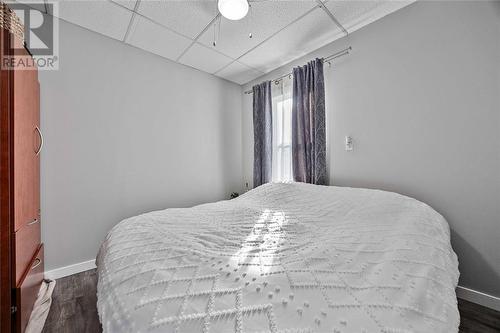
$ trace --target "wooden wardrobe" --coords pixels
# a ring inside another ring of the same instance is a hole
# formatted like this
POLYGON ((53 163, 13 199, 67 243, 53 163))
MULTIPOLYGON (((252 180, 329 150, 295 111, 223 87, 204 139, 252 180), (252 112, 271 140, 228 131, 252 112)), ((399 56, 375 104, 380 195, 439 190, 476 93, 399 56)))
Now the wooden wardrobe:
MULTIPOLYGON (((41 222, 40 217, 40 155, 43 144, 43 138, 40 129, 40 115, 38 71, 32 68, 6 68, 4 60, 15 52, 18 57, 31 58, 31 54, 24 46, 22 35, 9 27, 2 27, 0 39, 0 161, 0 269, 0 307, 0 332, 24 332, 43 279, 44 269, 43 246, 40 235, 41 222)), ((8 8, 2 7, 3 14, 14 15, 8 8)))

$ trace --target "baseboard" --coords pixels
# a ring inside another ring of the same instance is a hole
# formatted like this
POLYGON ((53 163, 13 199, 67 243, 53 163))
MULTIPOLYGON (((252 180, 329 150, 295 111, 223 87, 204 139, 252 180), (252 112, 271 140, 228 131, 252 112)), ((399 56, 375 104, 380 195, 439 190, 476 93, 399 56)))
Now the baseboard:
POLYGON ((78 273, 96 268, 95 259, 87 261, 67 266, 58 268, 53 270, 47 271, 44 274, 45 278, 53 280, 78 273))
POLYGON ((493 309, 500 312, 500 298, 484 293, 475 290, 460 286, 456 287, 456 293, 457 297, 489 308, 493 309))

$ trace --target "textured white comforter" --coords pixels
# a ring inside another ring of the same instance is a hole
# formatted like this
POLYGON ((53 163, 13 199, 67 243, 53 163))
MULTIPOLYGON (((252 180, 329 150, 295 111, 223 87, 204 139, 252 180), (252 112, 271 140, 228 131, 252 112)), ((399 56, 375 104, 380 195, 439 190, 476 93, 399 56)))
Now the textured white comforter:
POLYGON ((455 291, 458 279, 457 258, 450 245, 449 227, 443 217, 425 204, 407 197, 383 191, 297 184, 268 184, 251 191, 236 199, 188 208, 157 211, 126 219, 113 228, 102 245, 98 258, 98 309, 104 332, 426 332, 458 332, 459 319, 455 291))

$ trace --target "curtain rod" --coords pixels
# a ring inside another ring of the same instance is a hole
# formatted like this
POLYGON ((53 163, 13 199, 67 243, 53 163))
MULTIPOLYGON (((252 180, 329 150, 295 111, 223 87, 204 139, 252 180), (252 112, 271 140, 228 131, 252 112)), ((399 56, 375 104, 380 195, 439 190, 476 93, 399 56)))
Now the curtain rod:
MULTIPOLYGON (((325 57, 321 58, 322 61, 330 64, 330 61, 336 58, 349 54, 352 49, 351 45, 349 47, 333 54, 327 57, 325 57)), ((275 82, 276 84, 283 79, 292 75, 292 73, 288 73, 272 80, 270 80, 275 82)), ((248 90, 243 93, 247 94, 252 94, 254 90, 248 90)))

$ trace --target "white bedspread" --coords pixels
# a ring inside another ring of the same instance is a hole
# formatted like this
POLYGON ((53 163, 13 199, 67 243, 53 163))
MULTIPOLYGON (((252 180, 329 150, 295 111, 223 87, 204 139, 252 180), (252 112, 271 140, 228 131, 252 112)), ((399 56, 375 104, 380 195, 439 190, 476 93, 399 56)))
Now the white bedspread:
POLYGON ((102 245, 98 258, 98 311, 105 332, 407 332, 458 332, 459 318, 455 290, 459 276, 457 258, 450 245, 449 227, 443 217, 425 204, 405 196, 383 191, 298 184, 267 184, 234 199, 185 209, 170 209, 153 212, 126 219, 113 228, 102 245))

